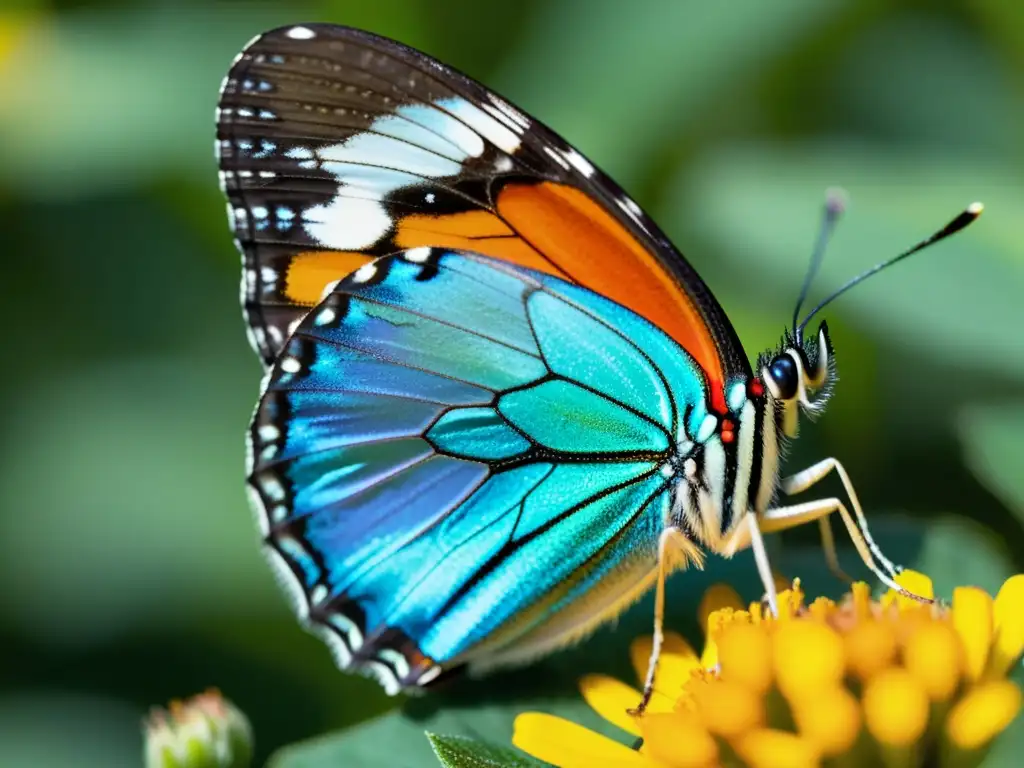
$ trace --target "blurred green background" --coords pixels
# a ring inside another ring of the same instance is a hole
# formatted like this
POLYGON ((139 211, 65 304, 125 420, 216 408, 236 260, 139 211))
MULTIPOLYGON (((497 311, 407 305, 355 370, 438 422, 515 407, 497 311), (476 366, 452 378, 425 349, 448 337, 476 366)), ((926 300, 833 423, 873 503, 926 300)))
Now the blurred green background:
MULTIPOLYGON (((219 85, 233 57, 254 34, 281 23, 333 20, 394 37, 474 75, 556 129, 627 188, 687 254, 731 314, 752 357, 776 342, 789 316, 815 233, 826 186, 843 185, 853 199, 816 284, 815 296, 936 229, 974 199, 986 202, 986 215, 970 230, 859 288, 828 311, 841 380, 826 418, 805 430, 788 461, 792 470, 830 454, 846 463, 881 541, 897 558, 928 570, 944 593, 965 582, 995 590, 1007 575, 1024 570, 1024 5, 1012 0, 961 3, 794 0, 709 2, 586 0, 403 0, 90 2, 4 3, 0 7, 0 302, 6 329, 0 389, 0 735, 4 765, 130 766, 140 759, 139 719, 149 705, 218 685, 254 720, 261 759, 281 745, 359 721, 392 704, 370 682, 337 674, 324 647, 297 628, 260 557, 243 490, 243 432, 258 390, 259 367, 245 340, 237 302, 239 259, 229 238, 213 157, 213 113, 219 85)), ((788 534, 776 564, 815 592, 839 589, 822 571, 814 531, 788 534)), ((691 606, 708 578, 748 578, 746 556, 699 579, 684 573, 670 584, 670 601, 691 606)), ((644 602, 629 615, 646 628, 651 607, 644 602)), ((866 576, 855 558, 845 557, 851 571, 866 576)))

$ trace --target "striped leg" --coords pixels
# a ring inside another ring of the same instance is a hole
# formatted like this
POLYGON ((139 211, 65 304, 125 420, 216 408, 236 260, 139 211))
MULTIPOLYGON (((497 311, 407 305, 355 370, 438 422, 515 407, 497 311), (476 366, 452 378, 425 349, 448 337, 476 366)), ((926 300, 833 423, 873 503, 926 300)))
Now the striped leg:
POLYGON ((665 581, 675 568, 681 554, 685 560, 693 559, 690 553, 693 549, 693 545, 678 528, 666 528, 659 537, 658 570, 655 598, 654 627, 651 652, 641 700, 636 708, 629 710, 629 714, 636 716, 642 715, 646 709, 653 694, 655 676, 664 637, 663 628, 665 593, 665 581))
POLYGON ((827 498, 784 507, 768 509, 760 519, 761 529, 766 533, 776 532, 804 524, 816 520, 821 520, 834 512, 839 513, 862 559, 867 566, 884 584, 902 594, 914 597, 894 581, 893 577, 878 565, 872 553, 872 549, 847 509, 838 498, 827 498))
MULTIPOLYGON (((890 577, 894 577, 900 570, 883 554, 871 536, 866 518, 847 472, 840 462, 834 458, 826 458, 802 471, 782 480, 781 485, 783 492, 790 496, 802 492, 821 480, 831 471, 835 471, 840 478, 854 511, 859 529, 869 550, 882 565, 890 577)), ((831 536, 830 528, 826 531, 828 524, 825 518, 819 518, 822 522, 822 535, 827 557, 838 570, 838 561, 835 557, 834 541, 830 546, 831 536)))
POLYGON ((762 532, 756 515, 750 514, 748 518, 748 528, 750 535, 750 543, 755 559, 755 563, 760 577, 766 593, 762 599, 762 604, 766 602, 770 611, 773 616, 778 616, 778 600, 774 577, 762 536, 762 532))

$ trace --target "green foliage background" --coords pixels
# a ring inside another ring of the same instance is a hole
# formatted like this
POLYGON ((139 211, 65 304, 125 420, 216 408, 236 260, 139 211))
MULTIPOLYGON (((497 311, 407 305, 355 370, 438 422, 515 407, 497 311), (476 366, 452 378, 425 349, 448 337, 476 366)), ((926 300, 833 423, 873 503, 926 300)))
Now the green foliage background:
MULTIPOLYGON (((128 766, 140 760, 139 718, 149 705, 217 684, 253 719, 261 760, 283 745, 355 724, 394 706, 371 682, 337 674, 324 647, 297 628, 259 555, 242 487, 242 434, 258 388, 259 369, 246 344, 237 306, 238 258, 229 239, 212 157, 213 110, 220 81, 236 52, 256 33, 280 23, 320 20, 360 26, 410 43, 479 78, 558 130, 633 193, 690 257, 730 312, 751 354, 775 344, 790 314, 828 185, 844 185, 853 202, 824 264, 815 295, 933 230, 974 199, 986 202, 987 214, 967 232, 858 289, 828 311, 842 379, 826 419, 806 430, 788 460, 793 469, 830 454, 847 464, 883 546, 906 564, 928 569, 942 593, 963 582, 993 589, 1024 564, 1024 6, 1014 0, 957 3, 814 0, 642 0, 456 0, 154 1, 84 0, 27 3, 0 4, 0 306, 5 330, 0 385, 0 757, 4 765, 128 766)), ((513 712, 532 707, 587 717, 571 683, 584 670, 628 673, 624 650, 631 635, 649 627, 647 600, 581 649, 555 657, 527 674, 504 675, 407 706, 407 719, 392 717, 282 753, 279 765, 427 765, 432 758, 422 729, 507 741, 513 712)), ((673 626, 690 631, 700 589, 714 579, 728 578, 756 598, 752 569, 745 556, 670 583, 673 626)), ((823 571, 813 530, 784 536, 775 562, 815 592, 839 589, 823 571)), ((1024 743, 1018 728, 990 760, 1004 765, 1024 743)))

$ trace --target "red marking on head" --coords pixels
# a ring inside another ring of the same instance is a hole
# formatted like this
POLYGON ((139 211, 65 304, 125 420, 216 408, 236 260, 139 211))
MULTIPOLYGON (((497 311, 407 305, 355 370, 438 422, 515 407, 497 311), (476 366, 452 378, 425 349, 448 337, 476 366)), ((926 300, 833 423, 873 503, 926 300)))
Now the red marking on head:
POLYGON ((764 393, 764 386, 760 378, 755 378, 750 381, 749 388, 751 396, 756 397, 761 397, 764 393))

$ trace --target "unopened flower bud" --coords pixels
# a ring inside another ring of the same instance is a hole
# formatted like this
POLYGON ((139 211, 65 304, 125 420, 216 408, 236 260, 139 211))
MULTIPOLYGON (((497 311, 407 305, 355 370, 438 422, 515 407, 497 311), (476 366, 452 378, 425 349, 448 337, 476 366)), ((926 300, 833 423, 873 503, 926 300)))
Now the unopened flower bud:
POLYGON ((251 727, 244 715, 217 691, 211 690, 183 702, 173 701, 167 709, 154 709, 145 723, 145 763, 147 768, 247 768, 251 762, 253 741, 251 727))

